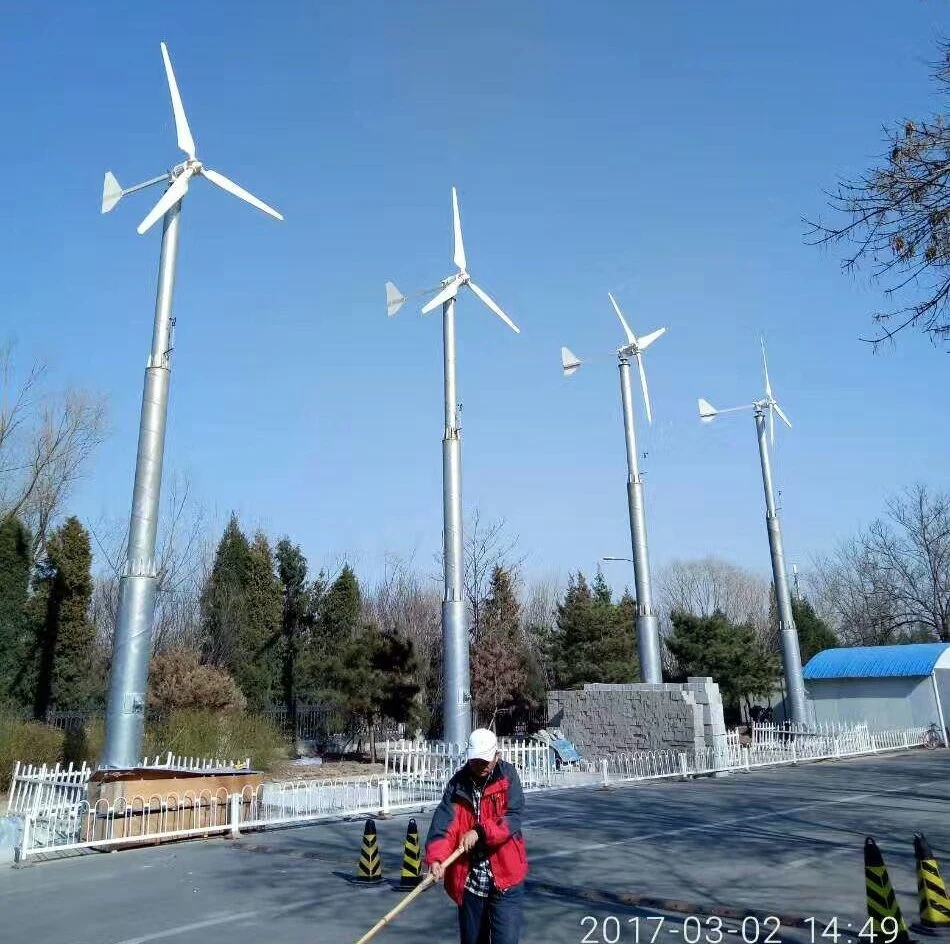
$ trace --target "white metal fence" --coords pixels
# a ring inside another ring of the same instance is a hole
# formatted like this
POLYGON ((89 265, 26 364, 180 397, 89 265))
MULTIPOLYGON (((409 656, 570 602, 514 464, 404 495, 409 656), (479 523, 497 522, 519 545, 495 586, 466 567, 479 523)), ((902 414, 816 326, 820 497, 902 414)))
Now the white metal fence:
POLYGON ((54 767, 29 765, 16 762, 13 769, 7 814, 16 815, 72 807, 86 798, 88 780, 94 770, 84 763, 78 769, 72 764, 64 767, 58 764, 54 767))
MULTIPOLYGON (((230 794, 225 789, 102 801, 90 807, 85 792, 90 770, 14 768, 18 792, 11 796, 11 811, 23 816, 24 825, 18 860, 44 853, 100 849, 220 834, 236 835, 243 830, 424 808, 438 803, 446 782, 464 761, 459 747, 431 742, 398 741, 387 744, 384 776, 267 783, 230 794)), ((719 745, 695 752, 645 751, 614 754, 594 761, 558 766, 548 746, 529 742, 501 741, 500 750, 518 768, 526 789, 535 790, 701 776, 716 773, 906 749, 922 744, 926 728, 871 733, 866 725, 805 731, 779 726, 757 726, 747 744, 735 734, 726 736, 719 745)), ((164 766, 189 761, 185 758, 170 758, 164 766)))
MULTIPOLYGON (((465 763, 465 748, 459 745, 447 744, 441 742, 400 740, 386 743, 385 760, 385 775, 390 776, 441 780, 443 784, 465 763)), ((529 788, 550 786, 557 778, 557 766, 553 750, 547 744, 502 737, 499 741, 499 750, 503 758, 515 766, 524 786, 529 788)))
MULTIPOLYGON (((87 798, 89 781, 94 769, 85 763, 78 767, 72 765, 26 765, 16 761, 11 777, 11 786, 7 809, 7 815, 40 814, 73 807, 87 798)), ((246 769, 250 768, 250 757, 240 761, 228 761, 219 759, 179 756, 169 752, 164 756, 156 756, 152 759, 143 758, 141 766, 146 767, 191 772, 246 769)))

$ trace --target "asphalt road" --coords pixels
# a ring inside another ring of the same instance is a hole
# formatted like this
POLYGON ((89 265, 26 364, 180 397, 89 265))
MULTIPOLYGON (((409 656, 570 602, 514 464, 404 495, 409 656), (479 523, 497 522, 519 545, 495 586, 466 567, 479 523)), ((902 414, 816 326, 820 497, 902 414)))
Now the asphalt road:
MULTIPOLYGON (((950 874, 950 751, 914 753, 769 770, 720 778, 603 789, 583 788, 527 796, 525 830, 531 870, 523 944, 675 944, 810 943, 810 931, 785 925, 774 933, 765 916, 839 918, 842 944, 852 944, 865 914, 862 848, 866 834, 877 838, 908 922, 917 918, 912 834, 924 830, 944 871, 950 874), (728 909, 752 909, 758 916, 742 923, 723 919, 728 909)), ((351 943, 401 899, 390 887, 356 888, 346 880, 356 869, 362 821, 252 833, 237 841, 218 839, 39 863, 22 869, 0 868, 0 941, 35 944, 305 944, 351 943)), ((376 939, 381 944, 432 944, 455 940, 455 910, 440 888, 428 891, 376 939)), ((377 823, 386 879, 397 879, 408 815, 377 823)), ((429 815, 416 816, 424 837, 429 815)))

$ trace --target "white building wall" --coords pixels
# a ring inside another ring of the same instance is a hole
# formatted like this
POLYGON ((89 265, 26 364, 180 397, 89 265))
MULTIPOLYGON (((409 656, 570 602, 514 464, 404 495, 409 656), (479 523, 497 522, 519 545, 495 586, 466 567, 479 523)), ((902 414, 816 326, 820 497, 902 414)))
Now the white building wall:
POLYGON ((881 730, 926 725, 938 720, 931 678, 892 678, 844 679, 814 679, 805 684, 816 722, 868 723, 872 729, 881 730))

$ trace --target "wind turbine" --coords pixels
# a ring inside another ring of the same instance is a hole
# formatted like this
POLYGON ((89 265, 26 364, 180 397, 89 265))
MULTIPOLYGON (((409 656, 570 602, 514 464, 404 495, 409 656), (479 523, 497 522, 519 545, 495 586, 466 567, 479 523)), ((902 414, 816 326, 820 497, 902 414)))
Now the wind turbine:
POLYGON ((284 219, 278 212, 223 175, 204 166, 197 158, 195 141, 190 130, 165 42, 161 49, 177 133, 177 143, 187 158, 168 172, 124 190, 110 171, 105 174, 101 212, 110 212, 122 197, 165 181, 170 185, 136 230, 144 235, 160 218, 164 218, 151 352, 146 367, 127 552, 120 587, 106 723, 106 738, 102 766, 106 768, 130 768, 139 762, 157 579, 155 552, 170 377, 171 330, 174 323, 172 304, 176 270, 181 203, 192 179, 198 175, 277 219, 284 219))
POLYGON ((769 450, 769 441, 774 445, 776 415, 791 429, 792 424, 774 397, 769 376, 763 338, 761 342, 766 396, 746 405, 719 410, 703 399, 698 400, 701 421, 709 423, 720 414, 752 409, 754 415, 760 458, 766 507, 766 520, 777 608, 780 622, 783 668, 788 692, 792 719, 797 724, 806 725, 807 718, 799 641, 795 625, 785 563, 780 521, 776 505, 769 450), (768 435, 766 431, 766 414, 768 418, 768 435))
MULTIPOLYGON (((443 738, 448 743, 465 744, 471 728, 469 644, 463 589, 463 549, 459 407, 457 399, 455 309, 458 293, 466 286, 499 318, 517 334, 520 330, 491 297, 474 283, 469 275, 461 228, 457 191, 452 187, 455 273, 442 280, 437 295, 422 307, 422 314, 428 314, 441 305, 443 318, 444 404, 445 422, 443 438, 443 543, 444 595, 442 607, 443 667, 444 690, 443 703, 443 738)), ((410 296, 404 296, 390 281, 387 285, 387 310, 391 317, 410 296)))
MULTIPOLYGON (((660 328, 638 339, 633 333, 613 295, 607 294, 619 319, 626 337, 626 343, 616 351, 618 357, 628 470, 627 490, 633 561, 635 576, 637 611, 636 620, 638 647, 643 682, 657 683, 662 681, 658 620, 653 608, 652 593, 642 482, 639 470, 630 376, 630 358, 637 361, 647 420, 652 424, 652 411, 643 360, 643 352, 667 331, 666 327, 660 328)), ((567 347, 561 347, 562 370, 566 376, 571 376, 583 363, 567 347)))

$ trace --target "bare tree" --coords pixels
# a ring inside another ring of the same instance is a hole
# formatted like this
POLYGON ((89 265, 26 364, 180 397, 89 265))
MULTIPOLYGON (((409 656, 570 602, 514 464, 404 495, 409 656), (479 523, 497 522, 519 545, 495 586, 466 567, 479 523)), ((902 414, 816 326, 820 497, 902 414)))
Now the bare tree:
POLYGON ((497 566, 505 569, 516 581, 518 572, 525 559, 525 555, 516 553, 519 541, 518 537, 509 535, 506 531, 506 522, 503 517, 489 523, 483 519, 477 507, 473 512, 466 526, 465 533, 463 588, 469 611, 471 641, 477 641, 480 635, 482 610, 490 589, 492 573, 497 566))
POLYGON ((52 392, 45 387, 48 371, 44 365, 33 363, 23 376, 18 376, 13 359, 13 346, 9 343, 0 348, 0 516, 17 516, 30 528, 32 536, 32 558, 37 560, 45 547, 47 537, 91 454, 106 436, 106 409, 104 399, 78 390, 52 392))
MULTIPOLYGON (((200 596, 211 567, 211 553, 205 511, 194 499, 189 482, 185 477, 175 476, 170 480, 162 506, 158 529, 159 544, 156 555, 158 578, 152 641, 153 652, 198 648, 200 637, 200 596)), ((117 618, 119 579, 124 562, 128 535, 128 523, 123 528, 114 521, 100 524, 92 530, 96 546, 104 562, 93 596, 92 615, 100 645, 110 652, 117 618)))
POLYGON ((440 596, 435 588, 425 586, 422 577, 414 570, 412 557, 405 558, 392 554, 387 556, 383 575, 375 586, 364 592, 362 599, 365 619, 375 623, 383 633, 396 632, 411 638, 421 650, 439 640, 441 615, 441 605, 440 596))
POLYGON ((854 644, 883 644, 910 638, 928 638, 950 641, 950 493, 932 491, 920 484, 886 501, 886 516, 873 522, 862 534, 841 546, 833 556, 817 562, 811 579, 820 608, 828 612, 842 639, 854 644))
POLYGON ((808 597, 819 616, 833 627, 842 645, 887 645, 898 641, 900 632, 893 599, 859 541, 855 539, 840 545, 832 556, 814 559, 811 572, 807 575, 808 597))
MULTIPOLYGON (((906 120, 898 127, 885 130, 889 150, 876 166, 857 179, 840 183, 836 191, 827 195, 832 209, 847 219, 844 224, 828 226, 819 222, 811 223, 810 241, 819 244, 850 242, 854 247, 841 264, 846 271, 854 270, 863 261, 870 262, 874 278, 890 280, 884 296, 890 297, 912 285, 917 292, 917 300, 873 316, 880 330, 875 337, 863 339, 876 344, 915 324, 934 340, 950 338, 950 154, 950 122, 939 112, 932 120, 906 120)), ((940 60, 935 70, 940 96, 946 101, 950 86, 950 41, 940 43, 940 60)))
POLYGON ((561 581, 549 577, 537 580, 529 584, 525 591, 522 612, 522 630, 524 641, 540 669, 546 686, 551 689, 555 683, 552 647, 557 615, 557 607, 564 588, 561 581))
POLYGON ((766 577, 719 558, 708 557, 698 560, 674 561, 663 567, 659 576, 660 597, 663 620, 668 620, 671 611, 680 610, 699 616, 709 617, 718 609, 733 623, 751 623, 762 634, 768 635, 770 628, 769 604, 771 583, 766 577))

